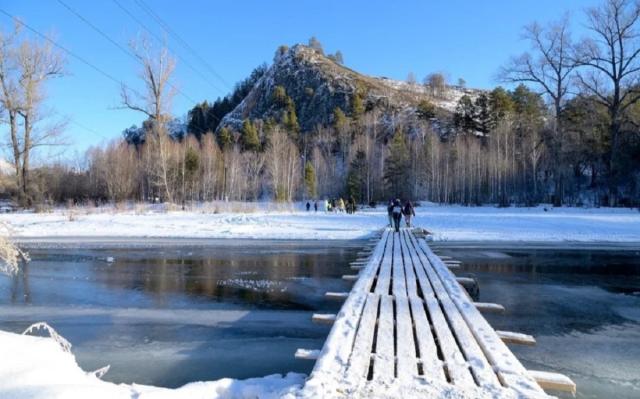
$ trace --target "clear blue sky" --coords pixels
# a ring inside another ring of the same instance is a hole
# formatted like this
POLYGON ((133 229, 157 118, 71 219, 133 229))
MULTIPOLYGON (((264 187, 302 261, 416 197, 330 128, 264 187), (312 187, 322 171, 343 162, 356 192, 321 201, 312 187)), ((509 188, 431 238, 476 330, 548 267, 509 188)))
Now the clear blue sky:
MULTIPOLYGON (((186 94, 197 101, 212 100, 227 93, 233 84, 247 76, 254 67, 263 62, 270 62, 278 45, 305 42, 314 34, 323 44, 326 52, 342 51, 347 66, 367 74, 402 79, 411 71, 420 79, 429 72, 444 70, 453 81, 464 77, 469 87, 488 88, 496 84, 493 80, 498 67, 512 55, 521 53, 527 46, 519 37, 523 26, 534 21, 544 22, 557 19, 565 12, 571 12, 579 32, 584 8, 597 4, 598 0, 549 0, 353 1, 303 1, 299 0, 277 1, 207 1, 143 0, 223 78, 226 85, 147 14, 136 0, 117 0, 157 35, 167 37, 170 48, 208 77, 206 81, 178 59, 175 84, 186 94), (216 89, 207 80, 221 88, 216 89)), ((82 151, 91 146, 119 136, 123 129, 143 119, 141 115, 128 111, 114 109, 119 105, 119 86, 70 56, 67 76, 50 83, 48 106, 73 122, 68 125, 67 134, 72 144, 70 151, 82 151)), ((118 48, 93 30, 55 0, 0 0, 0 8, 19 17, 39 31, 53 34, 61 44, 132 87, 140 87, 137 78, 138 66, 118 48)), ((143 29, 112 0, 62 0, 122 46, 143 29)), ((173 109, 174 115, 184 115, 193 104, 179 94, 175 99, 173 109)), ((7 31, 12 21, 0 14, 1 27, 7 31)))

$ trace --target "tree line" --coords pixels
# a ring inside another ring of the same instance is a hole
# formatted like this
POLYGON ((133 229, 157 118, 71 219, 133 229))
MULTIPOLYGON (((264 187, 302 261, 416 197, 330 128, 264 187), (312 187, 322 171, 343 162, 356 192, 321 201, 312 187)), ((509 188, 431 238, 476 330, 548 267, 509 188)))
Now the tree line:
MULTIPOLYGON (((318 125, 308 131, 300 131, 295 102, 281 85, 273 89, 272 99, 277 115, 264 119, 245 119, 237 129, 219 125, 224 116, 242 101, 268 68, 260 65, 246 80, 238 84, 231 94, 212 103, 202 102, 189 111, 183 134, 171 134, 171 77, 176 64, 169 53, 143 40, 131 44, 140 62, 142 82, 150 89, 141 94, 122 88, 121 106, 137 111, 146 120, 140 129, 126 130, 124 137, 104 146, 93 148, 73 167, 61 164, 35 169, 32 177, 24 173, 24 151, 19 148, 14 191, 24 198, 86 201, 158 200, 184 204, 190 201, 274 199, 280 201, 346 196, 365 204, 397 197, 429 200, 442 203, 520 205, 532 205, 543 202, 574 205, 638 206, 640 195, 640 91, 636 82, 640 76, 640 41, 638 29, 640 5, 628 0, 604 0, 602 4, 586 11, 588 37, 573 41, 567 16, 547 25, 533 24, 524 29, 531 49, 508 60, 498 73, 499 80, 512 86, 462 95, 451 114, 443 113, 438 104, 466 84, 461 78, 456 89, 448 85, 443 73, 430 74, 424 81, 424 94, 412 113, 368 103, 366 89, 356 88, 351 95, 348 109, 334 108, 330 123, 318 125)), ((12 41, 4 40, 3 60, 17 59, 12 41)), ((321 42, 312 37, 308 45, 323 55, 321 42)), ((8 116, 11 97, 4 90, 3 111, 8 116)), ((25 100, 21 100, 14 117, 23 118, 25 100)), ((338 52, 330 57, 336 63, 343 63, 342 53, 338 52)), ((417 85, 414 74, 409 74, 408 84, 417 85)), ((47 77, 60 73, 58 68, 47 77)))

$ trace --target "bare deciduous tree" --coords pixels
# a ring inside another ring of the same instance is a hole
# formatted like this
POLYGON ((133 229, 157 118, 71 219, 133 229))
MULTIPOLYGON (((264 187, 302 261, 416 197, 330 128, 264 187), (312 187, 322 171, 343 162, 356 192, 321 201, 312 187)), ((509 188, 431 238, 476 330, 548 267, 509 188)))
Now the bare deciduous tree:
POLYGON ((640 77, 640 33, 637 28, 640 17, 640 2, 629 0, 605 0, 604 4, 587 10, 588 28, 593 34, 595 38, 586 38, 576 46, 575 58, 581 68, 577 74, 577 80, 582 89, 607 108, 610 120, 609 130, 611 143, 608 157, 610 201, 616 196, 617 174, 616 159, 625 111, 640 100, 640 90, 637 89, 640 77))
POLYGON ((29 175, 31 158, 34 148, 61 144, 60 138, 65 125, 62 121, 43 127, 41 122, 49 115, 43 108, 46 97, 44 86, 48 80, 62 75, 65 61, 61 53, 53 48, 50 41, 38 42, 20 36, 20 23, 17 22, 13 32, 8 34, 0 33, 0 81, 2 88, 2 106, 9 117, 10 139, 16 176, 23 200, 30 204, 31 200, 29 175), (21 125, 23 132, 18 132, 21 125))
POLYGON ((564 163, 561 157, 564 153, 564 130, 562 126, 562 112, 569 91, 572 73, 578 65, 571 55, 572 47, 569 29, 569 20, 566 16, 559 21, 552 23, 545 28, 536 23, 525 27, 523 37, 531 44, 531 51, 511 59, 509 63, 501 69, 499 78, 503 81, 509 83, 529 83, 538 87, 552 101, 555 121, 553 129, 553 135, 554 139, 551 147, 554 153, 554 158, 558 160, 555 170, 556 205, 561 205, 564 187, 564 163))
POLYGON ((140 93, 123 86, 121 90, 121 102, 125 108, 139 112, 147 116, 151 122, 151 142, 156 146, 154 154, 158 157, 153 163, 152 172, 157 178, 157 183, 164 192, 168 201, 173 203, 174 197, 171 189, 168 160, 168 137, 166 125, 169 117, 172 100, 176 93, 175 87, 171 85, 170 80, 175 69, 175 60, 169 53, 165 45, 158 50, 153 47, 149 40, 143 37, 137 40, 133 40, 130 44, 132 52, 142 67, 139 77, 145 87, 144 93, 140 93))

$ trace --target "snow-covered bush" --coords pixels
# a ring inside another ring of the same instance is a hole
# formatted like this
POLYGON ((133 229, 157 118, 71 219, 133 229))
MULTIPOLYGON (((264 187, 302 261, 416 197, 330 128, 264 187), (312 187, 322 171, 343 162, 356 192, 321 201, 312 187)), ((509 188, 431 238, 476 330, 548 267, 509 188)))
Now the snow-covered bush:
POLYGON ((28 261, 29 259, 27 253, 19 249, 10 239, 10 227, 8 224, 0 222, 0 273, 4 273, 10 275, 16 274, 19 270, 19 265, 20 261, 28 261))

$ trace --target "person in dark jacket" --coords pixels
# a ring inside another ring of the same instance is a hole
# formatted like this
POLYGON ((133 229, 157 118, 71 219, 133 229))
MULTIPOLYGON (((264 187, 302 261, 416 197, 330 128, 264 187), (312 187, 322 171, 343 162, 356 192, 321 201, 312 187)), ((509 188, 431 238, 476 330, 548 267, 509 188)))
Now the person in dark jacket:
POLYGON ((393 212, 392 214, 393 208, 393 200, 390 200, 388 204, 387 208, 389 223, 389 227, 393 228, 393 212))
POLYGON ((307 202, 306 205, 306 209, 308 213, 310 210, 311 205, 310 202, 307 202))
POLYGON ((403 212, 405 218, 406 226, 407 227, 411 227, 411 223, 412 217, 416 216, 415 215, 415 210, 413 205, 411 201, 407 201, 404 207, 403 212))
POLYGON ((318 210, 318 202, 316 199, 314 202, 314 211, 317 212, 318 210))
POLYGON ((397 232, 399 232, 400 225, 402 217, 403 208, 400 199, 396 199, 393 203, 392 211, 395 230, 397 232))

